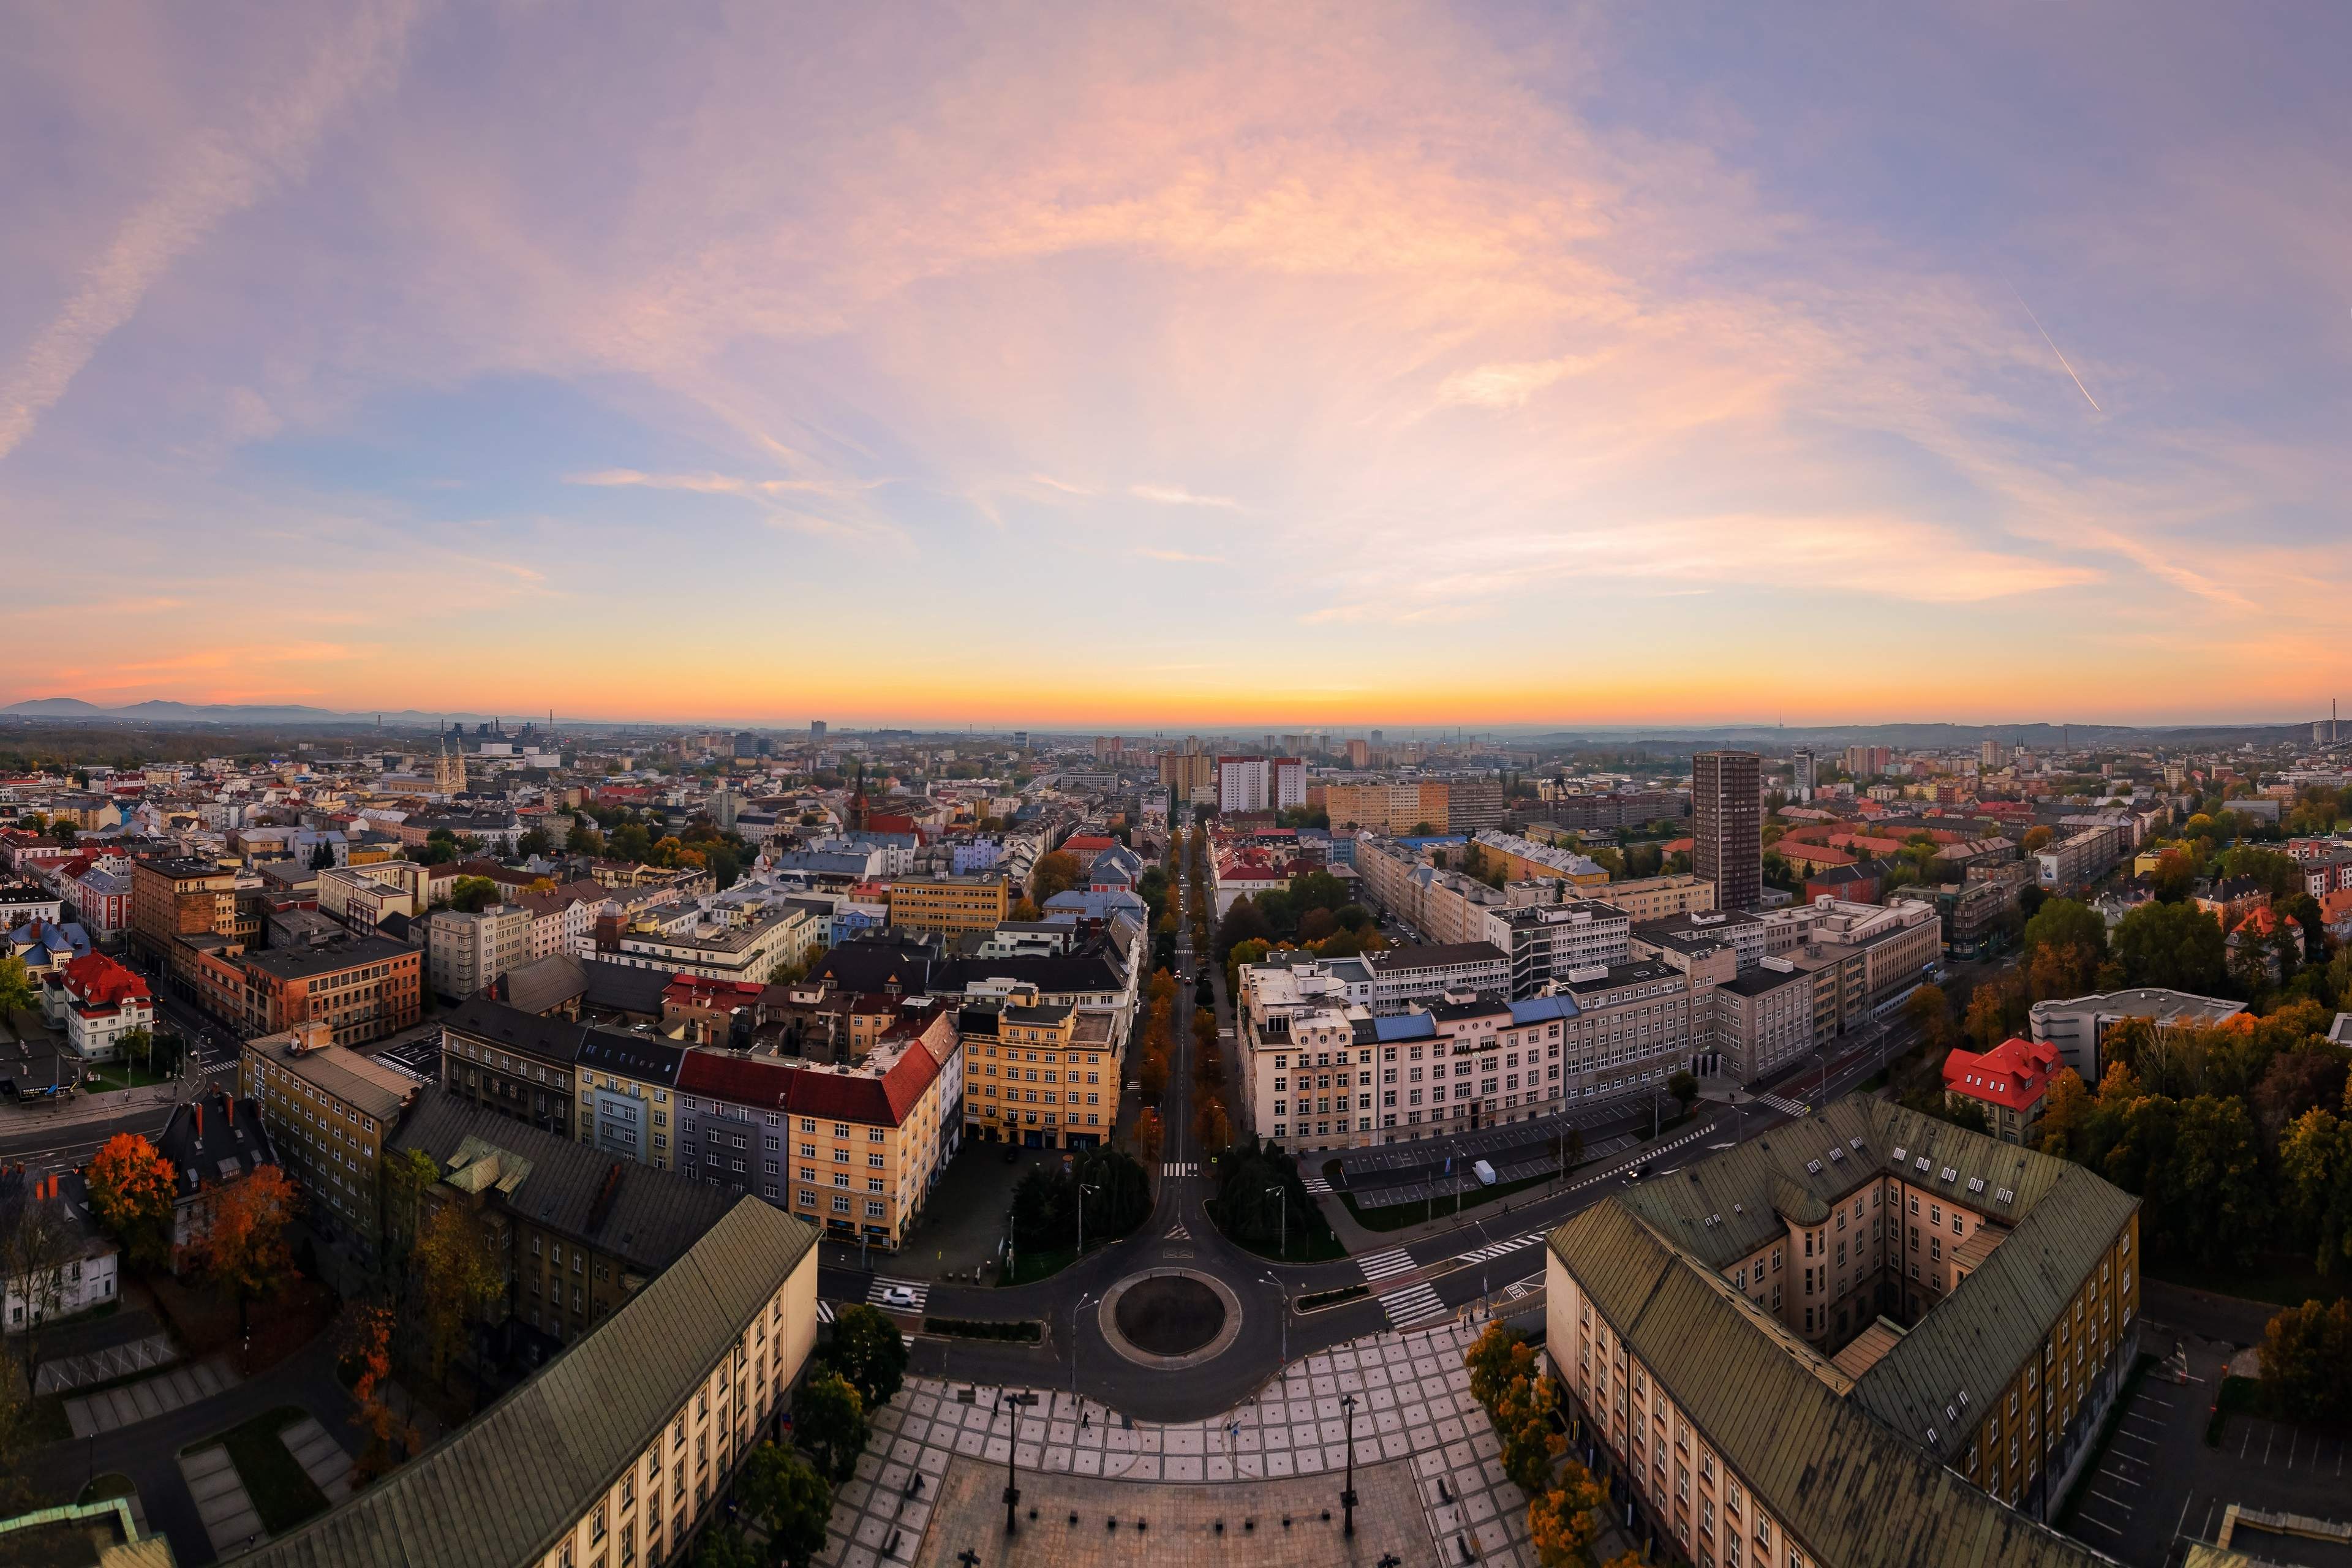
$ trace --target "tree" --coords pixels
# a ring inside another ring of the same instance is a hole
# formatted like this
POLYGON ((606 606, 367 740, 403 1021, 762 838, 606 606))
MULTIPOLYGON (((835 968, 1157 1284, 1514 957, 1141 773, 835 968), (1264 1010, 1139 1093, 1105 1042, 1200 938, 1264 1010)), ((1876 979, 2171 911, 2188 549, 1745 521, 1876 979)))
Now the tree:
POLYGON ((695 1568, 763 1568, 760 1555, 737 1523, 730 1520, 720 1520, 704 1531, 696 1542, 692 1562, 695 1568))
POLYGON ((1991 984, 1979 984, 1971 993, 1963 1025, 1963 1032, 1979 1052, 1990 1051, 2006 1037, 2005 1010, 1999 988, 1991 984))
POLYGON ((2046 1153, 2079 1162, 2084 1159, 2093 1102, 2090 1091, 2080 1076, 2067 1068, 2054 1072, 2048 1082, 2043 1110, 2036 1129, 2040 1149, 2046 1153))
MULTIPOLYGON (((77 1252, 73 1230, 60 1200, 39 1195, 50 1177, 19 1171, 12 1176, 0 1176, 0 1279, 24 1312, 24 1322, 10 1329, 24 1348, 25 1398, 33 1397, 39 1363, 38 1337, 42 1325, 64 1308, 66 1268, 77 1252)), ((5 1379, 12 1385, 0 1392, 0 1424, 5 1424, 15 1406, 13 1379, 5 1379)))
MULTIPOLYGON (((1534 1494, 1529 1502, 1528 1520, 1538 1563, 1545 1568, 1565 1568, 1585 1562, 1587 1551, 1599 1533, 1594 1511, 1603 1500, 1601 1490, 1581 1465, 1570 1460, 1561 1486, 1534 1494)), ((1626 1557, 1638 1565, 1639 1558, 1629 1552, 1626 1557)))
POLYGON ((2316 1421, 2334 1421, 2352 1416, 2352 1298, 2345 1298, 2327 1307, 2314 1300, 2279 1312, 2269 1321, 2259 1353, 2262 1380, 2275 1406, 2292 1416, 2316 1421))
POLYGON ((849 1479, 867 1437, 868 1425, 865 1407, 856 1389, 838 1374, 828 1371, 809 1381, 794 1402, 793 1417, 798 1441, 814 1456, 823 1473, 835 1485, 849 1479))
POLYGON ((1138 1154, 1147 1167, 1159 1162, 1164 1140, 1164 1134, 1160 1120, 1156 1110, 1146 1108, 1139 1115, 1133 1128, 1132 1140, 1138 1154))
POLYGON ((250 1300, 273 1289, 293 1273, 292 1258, 285 1239, 285 1229, 299 1207, 299 1194, 276 1165, 261 1165, 244 1179, 221 1190, 213 1201, 211 1218, 203 1244, 207 1268, 215 1281, 231 1290, 238 1305, 240 1331, 245 1329, 250 1300))
POLYGON ((1695 1076, 1686 1070, 1679 1070, 1671 1075, 1666 1083, 1666 1092, 1681 1105, 1683 1113, 1687 1114, 1692 1104, 1699 1096, 1699 1085, 1695 1076))
POLYGON ((837 1310, 824 1363, 856 1386, 867 1409, 878 1408, 887 1404, 900 1388, 908 1359, 908 1348, 896 1322, 871 1305, 855 1304, 837 1310))
POLYGON ((499 903, 500 900, 500 887, 491 879, 475 876, 460 876, 456 878, 446 897, 447 906, 463 913, 474 913, 499 903))
POLYGON ((434 1379, 446 1383, 450 1362, 467 1341, 471 1321, 505 1288, 501 1266, 471 1211, 455 1202, 440 1205, 424 1224, 410 1256, 419 1286, 419 1307, 434 1379))
POLYGON ((2075 994, 2090 988, 2099 964, 2108 952, 2105 921, 2095 909, 2071 899, 2051 899, 2026 922, 2023 939, 2033 984, 2040 996, 2075 994))
POLYGON ((2046 826, 2037 826, 2029 829, 2021 840, 2021 852, 2030 855, 2047 847, 2053 837, 2053 829, 2046 826))
POLYGON ((175 1169, 142 1135, 118 1132, 94 1155, 85 1173, 93 1215, 104 1229, 114 1236, 132 1263, 153 1268, 167 1264, 170 1258, 175 1169))
POLYGON ((13 1014, 36 1008, 39 995, 31 982, 26 965, 21 957, 12 954, 0 955, 0 1021, 13 1014))
POLYGON ((1244 897, 1236 900, 1220 921, 1217 932, 1215 956, 1219 963, 1224 963, 1234 947, 1243 942, 1255 940, 1273 942, 1276 934, 1252 899, 1244 897))
POLYGON ((352 1373, 352 1396, 356 1406, 350 1421, 364 1434, 363 1449, 353 1468, 354 1480, 361 1483, 378 1478, 398 1465, 423 1445, 422 1430, 390 1405, 391 1345, 397 1316, 389 1305, 359 1302, 345 1310, 341 1363, 352 1373))
POLYGON ((516 849, 519 856, 525 859, 551 856, 554 847, 551 837, 544 827, 535 826, 521 835, 517 841, 516 849))
POLYGON ((2223 984, 2227 968, 2226 940, 2216 918, 2192 904, 2149 903, 2137 906, 2126 914, 2114 933, 2115 951, 2128 985, 2170 988, 2208 994, 2223 984))
POLYGON ((793 1568, 805 1568, 825 1546, 831 1488, 802 1456, 772 1443, 761 1443, 748 1458, 740 1485, 744 1510, 768 1531, 772 1560, 793 1568))
POLYGON ((1084 880, 1085 870, 1075 853, 1055 849, 1039 858, 1032 870, 1030 891, 1031 900, 1041 908, 1054 896, 1077 888, 1084 880))
POLYGON ((334 853, 331 845, 322 840, 314 848, 308 861, 309 868, 312 870, 323 870, 334 866, 334 853))
POLYGON ((1933 984, 1924 984, 1916 988, 1903 1005, 1905 1020, 1919 1032, 1930 1052, 1948 1047, 1950 1031, 1949 1003, 1944 991, 1933 984))
POLYGON ((2315 1108, 2305 1112, 2287 1127, 2276 1148, 2284 1213, 2296 1242, 2312 1250, 2317 1273, 2328 1277, 2352 1257, 2352 1130, 2327 1110, 2315 1108))

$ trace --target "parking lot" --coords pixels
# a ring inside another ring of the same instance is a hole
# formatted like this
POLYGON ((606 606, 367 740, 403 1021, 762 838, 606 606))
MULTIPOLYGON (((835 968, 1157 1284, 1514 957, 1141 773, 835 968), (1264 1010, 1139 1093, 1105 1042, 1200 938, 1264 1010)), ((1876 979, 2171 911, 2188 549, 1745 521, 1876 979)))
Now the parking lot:
MULTIPOLYGON (((2164 1357, 2177 1342, 2187 1353, 2188 1383, 2161 1365, 2151 1368, 2116 1419, 2112 1436, 2086 1479, 2066 1531, 2122 1562, 2146 1568, 2179 1568, 2193 1541, 2213 1542, 2229 1504, 2337 1519, 2352 1514, 2352 1445, 2343 1434, 2325 1434, 2257 1417, 2232 1416, 2218 1449, 2204 1442, 2212 1405, 2235 1345, 2174 1332, 2150 1321, 2143 1327, 2143 1349, 2164 1357)), ((2232 1548, 2274 1563, 2313 1568, 2352 1568, 2352 1546, 2249 1531, 2242 1528, 2232 1548)))

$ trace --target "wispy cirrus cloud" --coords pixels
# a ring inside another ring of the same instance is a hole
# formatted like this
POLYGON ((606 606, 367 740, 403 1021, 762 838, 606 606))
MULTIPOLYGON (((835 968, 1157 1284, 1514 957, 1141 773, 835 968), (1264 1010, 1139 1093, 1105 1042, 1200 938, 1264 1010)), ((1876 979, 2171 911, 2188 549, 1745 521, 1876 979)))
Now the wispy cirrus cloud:
POLYGON ((1137 556, 1163 563, 1220 565, 1227 563, 1227 558, 1220 555, 1190 552, 1171 549, 1138 547, 1133 552, 1137 556))
POLYGON ((1129 486, 1128 493, 1135 498, 1166 505, 1238 510, 1239 502, 1231 497, 1196 493, 1180 485, 1138 483, 1129 486))

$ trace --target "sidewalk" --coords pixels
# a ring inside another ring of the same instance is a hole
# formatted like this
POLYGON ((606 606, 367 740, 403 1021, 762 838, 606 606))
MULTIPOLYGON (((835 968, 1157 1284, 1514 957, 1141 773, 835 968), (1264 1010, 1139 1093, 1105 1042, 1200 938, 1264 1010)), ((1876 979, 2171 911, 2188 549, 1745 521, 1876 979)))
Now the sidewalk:
POLYGON ((130 1111, 171 1105, 176 1097, 180 1084, 161 1084, 129 1089, 110 1089, 94 1092, 77 1091, 71 1100, 40 1106, 17 1105, 0 1114, 0 1133, 43 1132, 114 1120, 130 1111))
MULTIPOLYGON (((1538 1221, 1524 1216, 1515 1222, 1507 1216, 1528 1215, 1616 1174, 1624 1167, 1719 1136, 1718 1123, 1711 1119, 1674 1128, 1661 1140, 1615 1151, 1610 1155, 1579 1167, 1564 1184, 1548 1184, 1484 1205, 1466 1208, 1457 1218, 1440 1199, 1434 1219, 1388 1231, 1371 1231, 1357 1222, 1337 1193, 1315 1199, 1329 1226, 1351 1256, 1412 1246, 1419 1241, 1486 1225, 1490 1237, 1505 1237, 1538 1221)), ((1541 1224, 1556 1223, 1561 1215, 1555 1212, 1541 1224)))

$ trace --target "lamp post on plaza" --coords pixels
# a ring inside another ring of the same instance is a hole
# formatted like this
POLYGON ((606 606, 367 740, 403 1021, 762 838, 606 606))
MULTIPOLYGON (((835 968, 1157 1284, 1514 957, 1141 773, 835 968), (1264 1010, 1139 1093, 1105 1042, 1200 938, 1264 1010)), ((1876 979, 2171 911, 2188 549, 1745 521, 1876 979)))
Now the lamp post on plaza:
POLYGON ((1352 1415, 1357 1401, 1353 1394, 1346 1394, 1339 1400, 1346 1418, 1347 1457, 1346 1480, 1341 1498, 1343 1507, 1343 1537, 1353 1538, 1352 1512, 1358 1498, 1352 1481, 1353 1460, 1352 1415))

